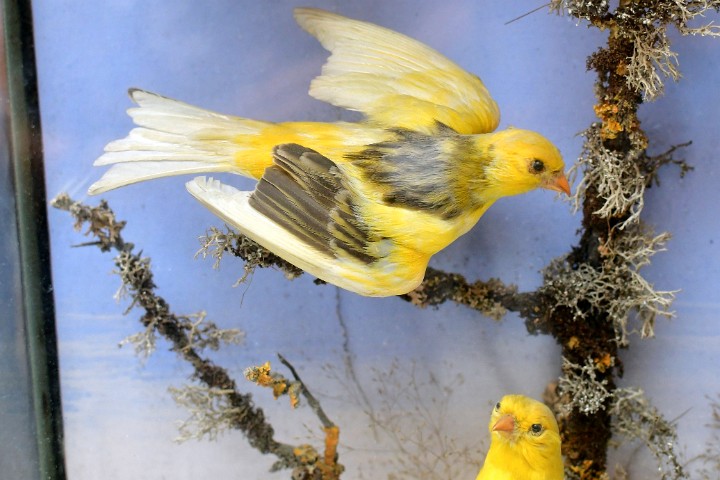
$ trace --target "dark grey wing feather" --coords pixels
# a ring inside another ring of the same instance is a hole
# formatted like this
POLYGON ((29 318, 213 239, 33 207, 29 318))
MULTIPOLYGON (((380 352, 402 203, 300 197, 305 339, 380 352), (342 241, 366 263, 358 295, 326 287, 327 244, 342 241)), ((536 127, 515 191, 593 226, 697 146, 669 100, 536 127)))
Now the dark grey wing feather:
POLYGON ((366 225, 355 213, 356 208, 352 192, 345 187, 341 173, 334 162, 313 150, 296 144, 285 144, 275 147, 273 153, 274 165, 267 168, 249 199, 250 206, 301 240, 319 251, 336 257, 343 252, 369 265, 378 259, 367 253, 367 244, 378 240, 369 230, 366 225))

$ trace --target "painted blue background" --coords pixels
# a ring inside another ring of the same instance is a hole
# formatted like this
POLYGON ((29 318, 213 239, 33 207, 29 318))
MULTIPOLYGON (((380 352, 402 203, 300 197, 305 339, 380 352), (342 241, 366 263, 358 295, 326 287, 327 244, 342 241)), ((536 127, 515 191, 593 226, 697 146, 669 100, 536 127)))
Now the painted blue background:
MULTIPOLYGON (((212 354, 267 411, 280 440, 299 443, 320 430, 308 409, 291 412, 285 401, 272 402, 271 394, 241 380, 242 369, 285 354, 298 369, 342 429, 342 460, 350 478, 385 478, 395 467, 382 462, 396 455, 390 442, 375 437, 361 408, 348 400, 349 392, 322 367, 334 363, 341 378, 348 345, 358 377, 375 400, 374 368, 384 371, 395 357, 407 374, 414 361, 418 384, 430 373, 449 381, 460 373, 465 381, 454 389, 442 419, 458 448, 469 448, 481 462, 489 408, 503 393, 518 392, 538 397, 559 372, 560 352, 551 337, 529 337, 519 317, 510 315, 498 323, 456 305, 421 311, 397 299, 368 299, 328 286, 315 286, 307 276, 288 283, 278 271, 258 271, 247 284, 232 288, 242 273, 242 262, 228 257, 216 271, 211 262, 193 259, 205 228, 222 224, 187 194, 181 177, 132 186, 105 195, 119 218, 129 221, 123 235, 150 256, 159 290, 178 314, 206 310, 209 318, 225 328, 242 328, 246 334, 245 344, 212 354)), ((130 106, 126 88, 140 87, 210 109, 263 120, 335 120, 351 116, 307 96, 308 82, 318 73, 327 53, 292 21, 292 8, 308 2, 244 0, 206 2, 115 0, 102 2, 37 0, 34 9, 49 197, 65 190, 76 199, 97 202, 84 192, 102 173, 91 166, 107 142, 124 136, 133 125, 123 111, 130 106)), ((117 349, 118 341, 140 330, 137 312, 122 316, 128 300, 112 301, 120 281, 112 273, 112 257, 93 248, 69 248, 85 239, 72 229, 67 213, 50 211, 69 475, 73 480, 145 478, 287 478, 288 472, 267 474, 273 459, 253 452, 237 432, 214 441, 174 443, 177 422, 188 415, 171 401, 166 387, 185 384, 190 371, 164 344, 144 363, 134 358, 132 348, 117 349)), ((717 40, 673 36, 685 79, 668 87, 666 96, 640 110, 655 154, 691 138, 693 145, 682 153, 696 170, 680 181, 673 167, 661 174, 662 187, 649 190, 643 218, 658 230, 674 233, 667 252, 657 255, 645 274, 660 290, 682 289, 675 303, 676 320, 658 320, 655 340, 632 339, 631 349, 623 353, 626 374, 621 384, 641 386, 668 418, 678 417, 681 446, 688 459, 702 452, 711 434, 709 400, 720 392, 717 368, 720 352, 717 291, 720 281, 719 228, 715 207, 720 202, 718 151, 720 49, 717 40)), ((593 75, 585 70, 585 57, 604 42, 604 35, 570 19, 539 12, 506 26, 504 22, 537 6, 537 1, 315 1, 310 4, 386 26, 422 40, 481 77, 503 111, 501 128, 511 125, 540 131, 557 144, 570 164, 579 155, 582 141, 576 134, 593 122, 593 75)), ((576 243, 580 218, 569 205, 545 191, 499 201, 472 231, 432 259, 432 266, 481 279, 498 277, 527 291, 540 285, 542 267, 576 243)), ((633 479, 656 478, 651 459, 627 445, 610 460, 629 466, 633 479)), ((253 188, 250 181, 234 177, 224 180, 238 187, 253 188)), ((468 465, 456 478, 474 478, 476 466, 468 465)), ((428 396, 445 394, 430 387, 428 396)))

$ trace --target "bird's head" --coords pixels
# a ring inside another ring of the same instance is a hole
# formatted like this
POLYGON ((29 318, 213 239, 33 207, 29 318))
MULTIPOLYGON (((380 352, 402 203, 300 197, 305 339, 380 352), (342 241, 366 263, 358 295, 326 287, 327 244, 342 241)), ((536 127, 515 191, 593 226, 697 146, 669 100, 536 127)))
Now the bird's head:
POLYGON ((550 409, 544 404, 533 399, 520 395, 506 395, 495 405, 489 424, 492 447, 497 447, 503 450, 508 449, 521 454, 530 465, 541 465, 549 463, 562 466, 560 450, 560 438, 558 425, 550 409))
POLYGON ((505 130, 477 137, 477 141, 481 143, 480 151, 484 151, 490 160, 485 166, 486 192, 496 198, 524 193, 537 188, 549 189, 571 195, 571 190, 564 172, 564 162, 558 149, 545 137, 533 131, 511 128, 505 130))

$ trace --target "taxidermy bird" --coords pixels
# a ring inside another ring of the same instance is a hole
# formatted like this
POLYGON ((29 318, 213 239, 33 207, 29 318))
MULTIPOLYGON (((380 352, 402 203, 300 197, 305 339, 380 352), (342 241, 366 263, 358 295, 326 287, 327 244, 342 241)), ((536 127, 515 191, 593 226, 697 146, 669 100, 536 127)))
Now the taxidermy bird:
POLYGON ((551 142, 536 132, 513 128, 493 133, 499 122, 499 109, 480 80, 428 46, 389 29, 317 9, 296 8, 295 20, 332 53, 319 76, 311 82, 310 96, 366 115, 362 122, 301 122, 271 123, 215 113, 145 91, 132 88, 129 95, 138 106, 127 111, 139 128, 133 129, 126 138, 109 143, 95 165, 114 165, 88 191, 96 194, 133 183, 171 175, 213 172, 230 172, 260 180, 254 191, 240 191, 210 178, 199 176, 185 185, 191 194, 229 225, 296 266, 325 281, 365 296, 387 296, 407 293, 420 285, 430 257, 468 231, 497 199, 539 188, 571 193, 560 152, 551 142))
POLYGON ((552 412, 545 404, 521 395, 506 395, 496 405, 491 416, 489 427, 491 438, 491 445, 482 468, 479 473, 476 480, 563 480, 564 471, 558 425, 552 412))

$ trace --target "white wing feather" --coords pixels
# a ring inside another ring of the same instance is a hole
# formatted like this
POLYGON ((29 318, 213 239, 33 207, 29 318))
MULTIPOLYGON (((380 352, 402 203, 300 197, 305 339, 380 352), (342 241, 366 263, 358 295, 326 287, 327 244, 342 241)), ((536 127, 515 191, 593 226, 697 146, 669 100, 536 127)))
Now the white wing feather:
POLYGON ((348 258, 335 258, 322 253, 306 244, 249 206, 248 200, 252 192, 238 190, 211 178, 197 177, 186 184, 187 190, 207 208, 224 221, 272 252, 301 269, 329 283, 366 296, 386 296, 392 294, 385 290, 380 291, 373 287, 371 281, 366 285, 351 278, 371 278, 371 274, 366 265, 348 258))

